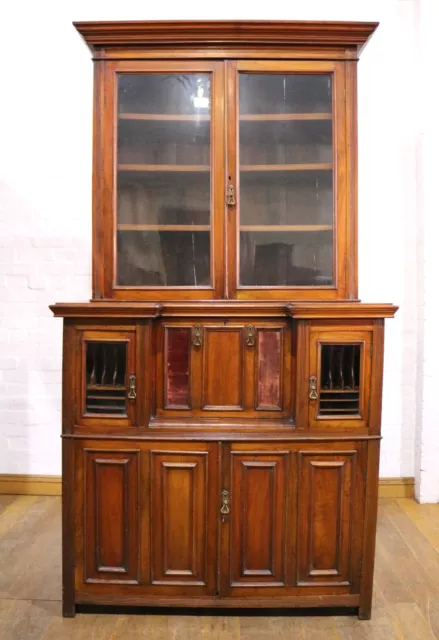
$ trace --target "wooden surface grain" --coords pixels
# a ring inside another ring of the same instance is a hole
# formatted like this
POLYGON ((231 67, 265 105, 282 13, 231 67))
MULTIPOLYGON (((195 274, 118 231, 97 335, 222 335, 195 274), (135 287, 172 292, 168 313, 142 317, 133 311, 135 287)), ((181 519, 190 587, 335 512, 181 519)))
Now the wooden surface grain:
POLYGON ((0 495, 0 640, 103 640, 120 638, 158 640, 195 640, 207 638, 211 640, 284 640, 288 639, 393 640, 430 640, 439 639, 439 505, 419 505, 411 499, 382 499, 379 504, 373 613, 371 621, 359 621, 355 616, 311 614, 295 611, 258 611, 254 613, 235 610, 232 615, 222 612, 176 610, 171 614, 166 610, 136 610, 131 616, 124 610, 117 610, 113 613, 80 613, 73 619, 61 618, 61 500, 57 497, 0 495))

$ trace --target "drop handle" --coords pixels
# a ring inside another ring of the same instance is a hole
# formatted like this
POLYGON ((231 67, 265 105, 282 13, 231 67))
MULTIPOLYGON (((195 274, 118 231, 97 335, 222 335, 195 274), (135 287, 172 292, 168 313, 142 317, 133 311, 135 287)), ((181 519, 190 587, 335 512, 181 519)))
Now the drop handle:
POLYGON ((129 389, 127 397, 131 400, 135 400, 136 398, 136 376, 132 374, 129 378, 129 389))
POLYGON ((317 387, 317 379, 314 375, 309 378, 309 397, 311 400, 315 400, 318 398, 317 387))
POLYGON ((221 518, 223 523, 226 522, 228 516, 230 512, 230 500, 229 493, 227 490, 223 490, 221 496, 221 510, 220 508, 221 518))

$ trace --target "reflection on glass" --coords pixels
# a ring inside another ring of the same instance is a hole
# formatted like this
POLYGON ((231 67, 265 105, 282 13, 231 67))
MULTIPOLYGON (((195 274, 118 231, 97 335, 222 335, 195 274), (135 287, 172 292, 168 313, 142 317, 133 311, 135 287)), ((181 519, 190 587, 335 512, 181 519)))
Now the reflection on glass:
POLYGON ((210 76, 201 74, 119 74, 118 79, 118 127, 117 146, 118 160, 117 217, 117 286, 210 286, 210 76))
POLYGON ((239 126, 240 193, 240 286, 329 286, 333 284, 333 183, 332 80, 330 75, 274 74, 239 74, 240 121, 239 126))

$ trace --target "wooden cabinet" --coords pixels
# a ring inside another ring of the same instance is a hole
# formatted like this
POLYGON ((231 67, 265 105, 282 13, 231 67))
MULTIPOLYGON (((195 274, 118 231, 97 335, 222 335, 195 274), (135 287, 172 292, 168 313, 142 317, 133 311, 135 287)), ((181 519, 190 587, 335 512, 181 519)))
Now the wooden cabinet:
POLYGON ((377 25, 368 23, 230 22, 76 23, 93 55, 94 78, 92 301, 81 303, 57 303, 50 309, 64 319, 62 436, 63 456, 63 615, 74 616, 77 604, 274 607, 356 607, 362 619, 371 615, 377 500, 385 318, 392 318, 397 308, 390 304, 361 303, 358 299, 357 238, 356 78, 358 53, 377 25))

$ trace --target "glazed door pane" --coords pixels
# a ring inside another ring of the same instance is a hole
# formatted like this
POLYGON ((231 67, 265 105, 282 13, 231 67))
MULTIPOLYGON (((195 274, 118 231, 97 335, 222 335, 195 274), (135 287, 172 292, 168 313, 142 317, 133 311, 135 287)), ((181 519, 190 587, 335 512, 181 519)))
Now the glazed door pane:
POLYGON ((211 112, 212 92, 211 73, 184 72, 178 73, 117 73, 117 196, 116 285, 123 287, 212 287, 211 263, 211 112))
POLYGON ((331 74, 281 73, 251 73, 240 72, 238 76, 239 114, 239 286, 244 287, 301 287, 332 286, 334 282, 333 259, 334 255, 333 236, 334 223, 333 186, 333 83, 331 74))

